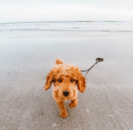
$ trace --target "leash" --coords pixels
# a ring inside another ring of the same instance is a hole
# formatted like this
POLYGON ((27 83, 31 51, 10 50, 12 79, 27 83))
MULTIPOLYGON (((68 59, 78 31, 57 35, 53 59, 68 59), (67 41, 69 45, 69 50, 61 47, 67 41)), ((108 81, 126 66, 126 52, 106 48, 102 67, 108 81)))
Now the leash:
POLYGON ((97 63, 102 62, 105 60, 102 58, 96 58, 96 60, 95 64, 90 67, 89 69, 85 70, 81 70, 81 72, 86 72, 85 77, 85 79, 88 73, 97 63))

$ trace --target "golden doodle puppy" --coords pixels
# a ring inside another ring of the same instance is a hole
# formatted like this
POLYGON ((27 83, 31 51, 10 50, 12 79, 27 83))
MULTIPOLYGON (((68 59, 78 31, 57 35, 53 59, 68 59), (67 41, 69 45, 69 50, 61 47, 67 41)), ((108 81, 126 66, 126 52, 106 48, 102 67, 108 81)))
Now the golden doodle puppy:
POLYGON ((86 82, 84 76, 82 76, 81 72, 77 66, 70 65, 65 63, 59 59, 56 59, 56 64, 47 76, 46 78, 46 82, 44 87, 44 91, 45 90, 49 89, 52 83, 53 83, 52 90, 52 94, 55 101, 58 105, 60 109, 60 115, 62 118, 66 118, 68 115, 68 114, 64 105, 63 101, 70 100, 71 100, 71 104, 70 102, 69 107, 73 108, 77 106, 78 102, 78 90, 83 93, 85 91, 86 87, 86 82))

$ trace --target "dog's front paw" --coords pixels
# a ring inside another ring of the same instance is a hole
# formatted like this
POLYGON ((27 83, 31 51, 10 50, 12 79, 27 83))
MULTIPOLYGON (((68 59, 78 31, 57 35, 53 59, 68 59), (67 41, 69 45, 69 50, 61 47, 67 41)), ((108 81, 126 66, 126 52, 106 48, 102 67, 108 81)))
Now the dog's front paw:
POLYGON ((69 106, 70 108, 74 108, 78 105, 75 103, 70 103, 69 106))
POLYGON ((66 118, 68 115, 67 111, 62 111, 61 110, 60 115, 62 118, 66 118))

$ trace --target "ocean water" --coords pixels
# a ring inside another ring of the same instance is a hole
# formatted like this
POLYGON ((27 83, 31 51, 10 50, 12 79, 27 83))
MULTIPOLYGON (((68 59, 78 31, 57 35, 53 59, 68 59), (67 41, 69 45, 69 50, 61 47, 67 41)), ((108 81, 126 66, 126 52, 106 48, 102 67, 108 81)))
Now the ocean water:
POLYGON ((133 32, 133 22, 115 21, 68 21, 45 21, 43 22, 31 22, 5 23, 0 23, 0 38, 86 38, 100 36, 104 36, 109 35, 111 36, 115 34, 115 35, 122 34, 132 34, 133 32))

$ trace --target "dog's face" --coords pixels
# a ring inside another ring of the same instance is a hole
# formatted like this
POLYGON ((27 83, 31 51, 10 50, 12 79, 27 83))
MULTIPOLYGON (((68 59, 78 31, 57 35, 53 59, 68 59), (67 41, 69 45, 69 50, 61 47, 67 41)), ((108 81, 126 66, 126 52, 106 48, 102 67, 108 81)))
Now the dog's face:
POLYGON ((60 76, 56 76, 58 77, 53 81, 53 86, 54 88, 53 89, 56 96, 62 97, 62 99, 71 99, 76 96, 77 86, 76 81, 77 80, 72 77, 65 75, 67 76, 61 75, 60 76))
POLYGON ((48 75, 47 78, 47 80, 44 88, 46 91, 49 87, 50 88, 52 81, 53 83, 54 91, 56 95, 63 98, 64 99, 70 99, 75 96, 77 89, 83 93, 85 91, 86 87, 85 79, 82 75, 78 67, 76 66, 66 64, 61 61, 62 60, 57 59, 56 62, 56 64, 48 75))

